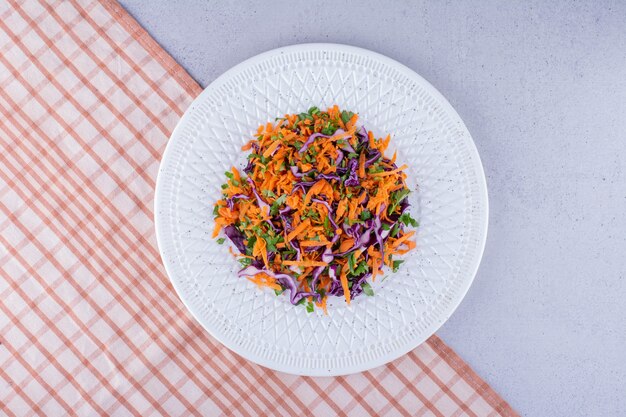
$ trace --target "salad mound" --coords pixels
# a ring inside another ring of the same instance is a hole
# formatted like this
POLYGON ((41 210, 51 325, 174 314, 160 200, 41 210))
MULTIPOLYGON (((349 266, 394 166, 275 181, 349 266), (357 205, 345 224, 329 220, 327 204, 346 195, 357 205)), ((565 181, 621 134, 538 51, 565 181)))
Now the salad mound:
MULTIPOLYGON (((243 175, 234 167, 225 174, 228 180, 222 185, 223 197, 214 205, 215 227, 212 237, 218 237, 221 230, 231 241, 239 253, 232 252, 244 267, 239 274, 261 287, 272 288, 278 296, 288 289, 290 302, 295 305, 304 304, 310 313, 317 306, 327 312, 326 303, 329 296, 343 297, 348 304, 362 294, 375 295, 368 279, 375 280, 385 266, 396 272, 403 261, 394 258, 408 252, 417 246, 411 238, 415 232, 406 230, 407 226, 418 227, 407 211, 409 190, 405 184, 407 165, 396 166, 396 152, 390 159, 384 155, 391 137, 375 138, 372 132, 357 126, 358 114, 341 110, 336 105, 323 112, 314 106, 305 113, 286 115, 258 128, 255 138, 241 148, 249 153, 243 175)), ((218 244, 226 240, 220 236, 218 244)))

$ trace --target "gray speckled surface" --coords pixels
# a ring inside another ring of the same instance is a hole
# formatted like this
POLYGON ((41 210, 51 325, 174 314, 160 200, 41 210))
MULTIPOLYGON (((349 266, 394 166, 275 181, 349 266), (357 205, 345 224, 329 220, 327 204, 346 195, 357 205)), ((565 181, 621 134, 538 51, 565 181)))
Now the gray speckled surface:
POLYGON ((626 416, 626 170, 626 2, 524 2, 515 6, 502 2, 464 1, 457 3, 421 3, 397 2, 383 7, 373 0, 349 3, 276 1, 272 9, 252 1, 230 2, 122 0, 122 4, 189 73, 204 86, 232 66, 253 55, 280 46, 305 42, 338 42, 367 48, 394 58, 425 77, 446 96, 465 121, 482 156, 489 187, 491 210, 487 248, 476 280, 459 309, 438 333, 523 416, 626 416), (271 25, 269 15, 283 23, 271 25))

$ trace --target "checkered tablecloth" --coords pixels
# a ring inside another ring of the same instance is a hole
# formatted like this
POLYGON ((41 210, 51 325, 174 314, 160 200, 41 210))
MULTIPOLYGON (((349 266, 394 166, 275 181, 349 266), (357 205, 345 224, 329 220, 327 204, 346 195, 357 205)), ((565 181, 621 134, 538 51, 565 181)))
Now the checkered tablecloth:
POLYGON ((516 415, 506 403, 436 336, 405 356, 385 366, 363 373, 336 379, 287 376, 250 363, 218 344, 190 317, 171 286, 161 264, 155 240, 152 209, 156 172, 167 140, 177 121, 201 89, 117 3, 106 1, 7 1, 0 2, 0 294, 0 415, 16 416, 171 415, 286 415, 357 415, 507 416, 516 415))

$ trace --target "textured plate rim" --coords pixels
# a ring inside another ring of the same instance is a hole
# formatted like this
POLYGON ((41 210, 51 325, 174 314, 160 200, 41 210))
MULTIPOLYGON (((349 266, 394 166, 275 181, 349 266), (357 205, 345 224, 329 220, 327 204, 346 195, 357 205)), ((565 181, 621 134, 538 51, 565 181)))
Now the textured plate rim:
POLYGON ((251 57, 232 67, 222 74, 212 82, 197 96, 186 110, 172 132, 162 156, 157 175, 154 198, 154 216, 156 236, 159 253, 169 279, 180 299, 196 321, 214 338, 233 352, 252 362, 270 369, 294 375, 311 376, 340 376, 366 371, 388 363, 406 354, 420 345, 433 335, 449 318, 456 310, 466 295, 475 278, 483 256, 488 232, 489 208, 488 191, 482 162, 474 141, 464 122, 446 98, 431 84, 417 73, 399 62, 384 55, 366 49, 343 44, 327 43, 305 43, 276 48, 251 57), (283 53, 295 51, 304 51, 322 49, 363 55, 390 65, 403 74, 415 80, 436 99, 446 112, 455 117, 459 123, 458 127, 468 138, 467 144, 473 160, 473 168, 476 170, 479 196, 484 204, 484 216, 481 228, 482 235, 478 245, 477 254, 473 260, 471 270, 467 271, 469 278, 461 283, 458 288, 458 295, 447 304, 443 318, 432 322, 410 345, 400 347, 377 358, 354 365, 334 369, 316 368, 302 368, 294 369, 285 364, 279 363, 256 355, 237 345, 224 340, 205 324, 196 308, 187 301, 181 287, 174 278, 172 267, 163 250, 164 231, 159 208, 163 191, 163 167, 166 160, 170 158, 172 143, 199 103, 233 75, 248 67, 267 58, 283 53))

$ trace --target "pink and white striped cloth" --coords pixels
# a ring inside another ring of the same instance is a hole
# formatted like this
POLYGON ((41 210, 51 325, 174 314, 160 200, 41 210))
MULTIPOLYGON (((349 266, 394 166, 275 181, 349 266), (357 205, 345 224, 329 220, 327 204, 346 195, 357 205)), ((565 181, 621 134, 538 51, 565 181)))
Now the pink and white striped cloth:
POLYGON ((14 416, 109 415, 236 415, 321 415, 514 416, 514 411, 436 336, 407 355, 383 367, 352 376, 333 378, 296 377, 272 371, 248 362, 218 344, 189 316, 165 275, 156 246, 153 222, 153 195, 159 160, 173 127, 201 88, 158 46, 118 4, 111 1, 8 1, 0 3, 0 308, 0 415, 14 416))

